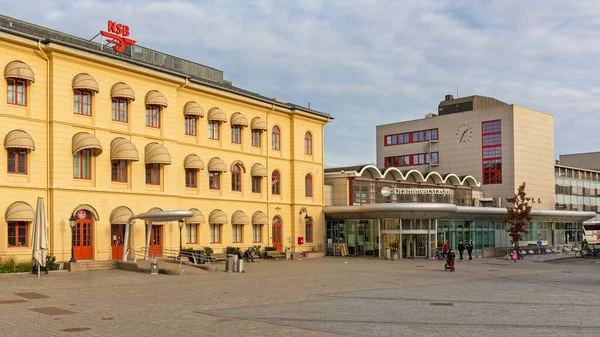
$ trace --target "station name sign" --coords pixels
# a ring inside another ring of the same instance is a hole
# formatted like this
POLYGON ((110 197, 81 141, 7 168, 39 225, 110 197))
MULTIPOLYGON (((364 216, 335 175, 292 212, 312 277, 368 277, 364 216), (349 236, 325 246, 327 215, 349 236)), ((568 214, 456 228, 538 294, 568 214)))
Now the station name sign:
POLYGON ((433 195, 450 196, 454 196, 454 190, 447 188, 401 188, 397 187, 393 188, 388 187, 384 187, 381 189, 381 193, 385 198, 393 194, 396 195, 433 195))
POLYGON ((130 30, 128 26, 120 23, 115 22, 108 20, 108 31, 101 31, 100 34, 108 38, 106 42, 113 44, 113 49, 117 52, 123 52, 125 48, 131 47, 137 41, 127 38, 130 34, 130 30))

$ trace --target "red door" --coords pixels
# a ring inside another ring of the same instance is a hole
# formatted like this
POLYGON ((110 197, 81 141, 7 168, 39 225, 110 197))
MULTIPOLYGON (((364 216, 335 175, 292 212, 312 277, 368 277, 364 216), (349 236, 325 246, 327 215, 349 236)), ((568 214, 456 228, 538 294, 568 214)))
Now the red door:
POLYGON ((273 247, 275 247, 277 251, 282 251, 282 244, 281 223, 281 218, 277 216, 276 215, 273 219, 272 228, 272 241, 273 247))
POLYGON ((113 260, 117 260, 122 259, 123 251, 123 242, 125 230, 125 224, 111 224, 111 236, 112 258, 113 260))
POLYGON ((162 226, 160 225, 152 225, 151 231, 150 244, 148 252, 149 252, 148 256, 153 257, 162 256, 162 226))
POLYGON ((74 236, 73 249, 74 258, 77 260, 93 260, 93 243, 92 239, 93 221, 90 212, 83 210, 77 211, 77 218, 74 236))

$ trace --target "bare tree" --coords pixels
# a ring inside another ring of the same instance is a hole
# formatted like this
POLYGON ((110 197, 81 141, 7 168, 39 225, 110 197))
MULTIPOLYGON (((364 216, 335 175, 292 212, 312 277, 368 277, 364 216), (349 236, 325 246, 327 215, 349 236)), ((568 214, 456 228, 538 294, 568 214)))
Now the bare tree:
POLYGON ((532 208, 529 204, 531 198, 527 197, 525 191, 526 183, 524 182, 519 186, 517 194, 510 198, 506 198, 506 200, 511 206, 507 207, 507 215, 502 218, 505 222, 511 223, 511 227, 506 231, 508 232, 515 250, 520 258, 519 248, 519 241, 523 239, 522 234, 528 234, 526 227, 527 222, 531 221, 530 213, 532 208))

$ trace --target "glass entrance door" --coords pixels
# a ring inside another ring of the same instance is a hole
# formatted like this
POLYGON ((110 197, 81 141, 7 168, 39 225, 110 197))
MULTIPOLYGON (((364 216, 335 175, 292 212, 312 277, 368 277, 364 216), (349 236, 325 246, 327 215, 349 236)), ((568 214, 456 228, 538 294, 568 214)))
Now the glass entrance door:
POLYGON ((416 234, 418 235, 414 235, 416 240, 415 249, 415 257, 427 257, 427 245, 428 247, 427 240, 427 234, 416 234))

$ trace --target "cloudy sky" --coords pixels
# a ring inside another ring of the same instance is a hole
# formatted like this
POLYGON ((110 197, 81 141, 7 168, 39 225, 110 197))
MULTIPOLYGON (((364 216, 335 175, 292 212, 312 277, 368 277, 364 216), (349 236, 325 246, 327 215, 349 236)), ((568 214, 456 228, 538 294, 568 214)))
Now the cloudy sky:
POLYGON ((439 102, 446 93, 462 96, 475 94, 495 97, 503 101, 550 113, 555 116, 555 156, 565 153, 598 151, 600 142, 599 121, 600 68, 600 1, 529 0, 478 1, 474 0, 431 0, 407 1, 348 0, 328 1, 310 0, 290 1, 246 0, 109 1, 93 0, 63 1, 0 0, 0 13, 82 37, 91 38, 111 20, 126 23, 131 27, 131 36, 141 45, 223 70, 227 80, 242 88, 294 103, 330 113, 336 119, 326 127, 325 166, 342 166, 375 162, 375 125, 423 117, 427 113, 435 113, 439 102))

